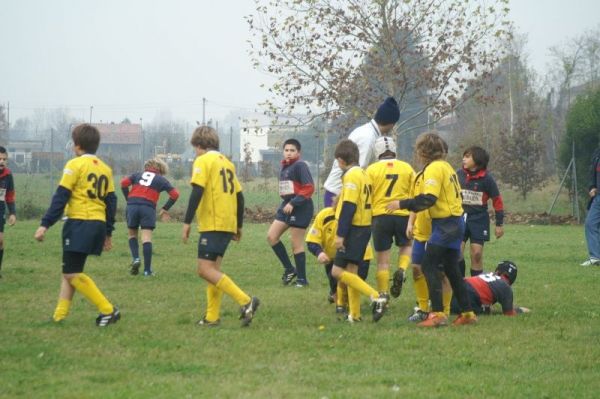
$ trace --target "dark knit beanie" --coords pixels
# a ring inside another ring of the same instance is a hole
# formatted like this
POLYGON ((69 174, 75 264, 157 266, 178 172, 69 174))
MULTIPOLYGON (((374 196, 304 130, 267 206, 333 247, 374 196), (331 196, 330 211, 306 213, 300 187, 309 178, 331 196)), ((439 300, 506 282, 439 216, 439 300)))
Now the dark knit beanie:
POLYGON ((400 112, 397 101, 392 97, 388 97, 378 108, 375 114, 374 118, 377 123, 381 125, 395 124, 399 120, 400 116, 400 112))

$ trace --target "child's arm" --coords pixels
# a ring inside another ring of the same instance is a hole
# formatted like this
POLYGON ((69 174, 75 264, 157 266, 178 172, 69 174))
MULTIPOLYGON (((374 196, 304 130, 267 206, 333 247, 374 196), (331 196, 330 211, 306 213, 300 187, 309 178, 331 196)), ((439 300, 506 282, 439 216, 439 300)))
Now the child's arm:
POLYGON ((128 199, 129 191, 129 186, 133 185, 132 184, 132 181, 131 176, 127 176, 122 179, 120 183, 121 187, 121 190, 126 200, 128 199))
POLYGON ((163 191, 167 191, 169 198, 160 210, 159 213, 162 221, 166 221, 170 219, 168 212, 170 208, 174 205, 179 197, 179 191, 167 182, 165 187, 163 191))
POLYGON ((492 176, 490 174, 490 184, 489 193, 495 213, 495 234, 496 238, 501 238, 504 233, 503 227, 504 213, 503 200, 496 183, 492 176))
POLYGON ((7 179, 7 190, 5 198, 6 204, 9 212, 9 216, 7 222, 11 226, 16 223, 16 216, 15 197, 14 182, 12 174, 8 174, 7 179))
POLYGON ((52 198, 51 204, 41 221, 40 226, 35 233, 34 238, 39 241, 43 241, 45 233, 49 228, 59 220, 63 213, 65 207, 69 200, 71 195, 71 191, 59 185, 56 191, 52 198))
POLYGON ((203 193, 204 188, 196 184, 192 183, 192 191, 188 202, 188 206, 185 215, 184 220, 184 224, 182 234, 182 239, 185 244, 189 238, 190 230, 193 219, 197 208, 200 203, 203 193))
POLYGON ((347 201, 343 201, 342 208, 338 222, 338 224, 335 241, 335 246, 338 250, 343 247, 343 240, 347 235, 351 226, 352 220, 357 208, 357 204, 347 201))

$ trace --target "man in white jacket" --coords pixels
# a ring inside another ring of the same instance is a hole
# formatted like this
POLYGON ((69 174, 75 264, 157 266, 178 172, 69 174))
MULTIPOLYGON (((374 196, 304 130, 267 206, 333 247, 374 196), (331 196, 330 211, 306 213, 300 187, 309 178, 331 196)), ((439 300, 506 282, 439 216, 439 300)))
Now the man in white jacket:
MULTIPOLYGON (((352 141, 358 146, 360 155, 359 160, 360 167, 364 169, 370 164, 374 157, 373 152, 373 146, 377 137, 384 135, 388 135, 398 121, 400 116, 399 106, 393 97, 388 97, 378 108, 372 120, 365 124, 354 129, 347 138, 352 141)), ((325 191, 324 198, 324 204, 326 207, 331 206, 333 197, 338 195, 341 191, 342 185, 342 172, 336 160, 334 161, 329 175, 324 184, 325 191)))

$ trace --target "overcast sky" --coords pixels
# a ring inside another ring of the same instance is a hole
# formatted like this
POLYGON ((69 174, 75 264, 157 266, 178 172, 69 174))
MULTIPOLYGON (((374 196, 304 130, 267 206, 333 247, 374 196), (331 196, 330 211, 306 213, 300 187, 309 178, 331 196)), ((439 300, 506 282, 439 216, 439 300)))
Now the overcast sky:
MULTIPOLYGON (((141 117, 148 122, 162 112, 191 122, 202 119, 202 97, 207 99, 206 117, 220 118, 233 111, 251 111, 267 94, 258 86, 268 78, 251 68, 247 52, 248 27, 243 17, 253 11, 253 0, 216 1, 200 0, 100 0, 0 0, 0 36, 2 40, 0 70, 0 104, 10 102, 11 120, 31 114, 35 108, 68 107, 73 116, 88 120, 93 105, 93 121, 119 121, 126 117, 137 123, 141 117)), ((548 48, 600 25, 600 0, 511 0, 511 14, 519 31, 528 35, 529 62, 542 74, 549 62, 548 48)))

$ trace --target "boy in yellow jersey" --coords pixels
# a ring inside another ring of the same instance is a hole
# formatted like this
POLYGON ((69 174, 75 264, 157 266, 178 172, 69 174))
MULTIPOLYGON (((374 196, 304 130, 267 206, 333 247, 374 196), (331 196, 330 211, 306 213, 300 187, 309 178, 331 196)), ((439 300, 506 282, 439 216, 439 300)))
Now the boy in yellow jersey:
POLYGON ((221 272, 221 262, 230 240, 239 241, 242 235, 244 200, 241 186, 237 178, 234 165, 224 156, 218 152, 219 140, 217 133, 212 127, 200 126, 194 132, 191 139, 191 144, 195 149, 197 157, 194 162, 191 181, 192 189, 183 225, 182 236, 183 242, 187 243, 190 233, 192 219, 196 216, 200 236, 198 244, 198 275, 207 281, 207 303, 206 314, 197 324, 203 326, 218 326, 220 322, 220 310, 223 293, 229 294, 241 307, 240 312, 241 323, 244 328, 250 324, 260 303, 258 297, 250 297, 244 292, 225 274, 221 272))
POLYGON ((422 263, 422 268, 426 277, 431 303, 431 312, 426 320, 419 323, 420 327, 435 327, 447 325, 447 317, 443 310, 442 289, 442 281, 444 273, 449 280, 462 312, 452 324, 457 325, 474 324, 477 319, 472 309, 465 285, 458 266, 458 262, 464 229, 464 223, 460 187, 455 171, 444 159, 446 154, 444 141, 436 133, 430 132, 418 136, 415 148, 415 152, 419 160, 425 165, 423 171, 423 193, 416 196, 412 199, 403 200, 399 201, 399 208, 417 212, 428 210, 432 220, 432 231, 427 243, 422 263))
POLYGON ((53 196, 51 204, 34 236, 36 240, 43 242, 47 229, 60 219, 64 210, 67 218, 62 231, 63 251, 61 288, 58 303, 53 316, 54 322, 60 322, 67 318, 74 294, 76 290, 97 307, 100 314, 96 319, 96 326, 105 327, 112 323, 116 323, 120 318, 120 311, 108 301, 89 276, 82 272, 88 255, 100 255, 103 249, 109 251, 112 246, 111 234, 114 229, 114 222, 117 200, 114 190, 112 170, 95 155, 100 142, 100 133, 93 125, 81 124, 74 128, 72 135, 76 157, 67 162, 57 190, 53 196))
POLYGON ((350 140, 346 139, 340 141, 336 147, 334 156, 343 172, 342 181, 342 189, 336 211, 336 217, 338 224, 334 244, 337 250, 332 271, 332 275, 337 281, 345 284, 348 288, 349 308, 354 310, 360 300, 360 293, 370 297, 372 304, 373 321, 377 322, 384 314, 387 301, 385 297, 380 294, 357 275, 358 265, 362 260, 370 238, 370 227, 372 219, 372 205, 371 200, 372 190, 371 183, 366 173, 358 166, 359 152, 357 145, 350 140))
MULTIPOLYGON (((330 289, 328 297, 330 303, 336 303, 336 314, 345 314, 347 309, 347 293, 346 288, 342 283, 338 283, 335 278, 332 277, 331 272, 336 251, 334 243, 337 226, 337 222, 335 218, 335 210, 337 203, 337 197, 334 197, 332 207, 323 208, 315 217, 314 221, 307 233, 305 241, 310 252, 317 257, 317 261, 325 266, 325 270, 329 283, 330 289)), ((358 267, 357 275, 363 280, 367 279, 370 261, 373 257, 371 246, 368 244, 363 258, 358 267)), ((360 306, 355 309, 351 309, 346 320, 351 321, 360 321, 360 306)))
POLYGON ((372 201, 373 205, 372 235, 377 259, 377 287, 379 292, 388 293, 397 298, 401 292, 405 272, 410 264, 411 244, 411 239, 406 236, 409 211, 400 209, 390 212, 386 208, 389 203, 409 198, 409 194, 414 181, 414 169, 407 163, 396 159, 396 144, 391 137, 382 136, 375 140, 374 151, 379 160, 371 165, 365 170, 373 185, 372 201), (394 242, 399 248, 399 267, 394 273, 392 288, 389 287, 391 248, 394 242))

